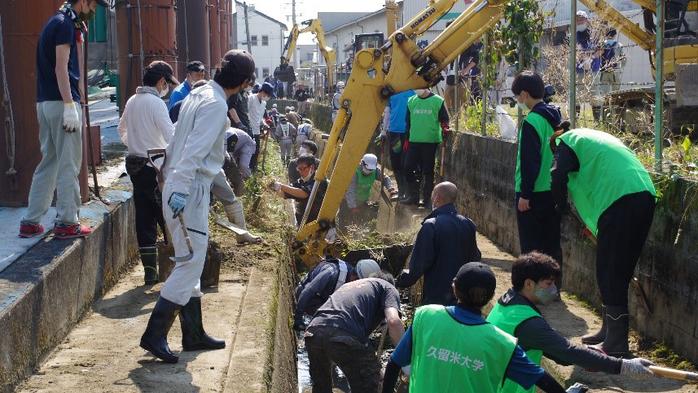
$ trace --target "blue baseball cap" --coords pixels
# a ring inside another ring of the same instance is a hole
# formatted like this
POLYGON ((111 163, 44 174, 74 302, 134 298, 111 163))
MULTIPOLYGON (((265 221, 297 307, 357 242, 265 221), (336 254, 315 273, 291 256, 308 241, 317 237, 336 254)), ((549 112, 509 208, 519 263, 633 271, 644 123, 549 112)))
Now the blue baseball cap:
POLYGON ((275 92, 274 91, 274 87, 268 82, 264 82, 261 87, 260 90, 260 91, 265 93, 272 97, 272 98, 276 98, 275 92))

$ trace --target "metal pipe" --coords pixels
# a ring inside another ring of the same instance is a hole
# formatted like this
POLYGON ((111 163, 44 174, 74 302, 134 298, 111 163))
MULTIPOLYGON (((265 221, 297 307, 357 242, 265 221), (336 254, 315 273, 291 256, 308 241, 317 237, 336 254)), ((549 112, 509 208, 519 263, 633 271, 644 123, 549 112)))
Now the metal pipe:
POLYGON ((571 4, 570 15, 570 33, 569 60, 568 64, 569 72, 569 119, 571 128, 576 128, 576 51, 577 42, 576 31, 576 21, 577 5, 576 0, 573 0, 569 3, 571 4))
POLYGON ((244 12, 245 24, 245 30, 247 47, 247 51, 251 54, 252 52, 251 48, 250 35, 249 25, 248 12, 248 7, 247 2, 243 3, 244 12))
POLYGON ((655 132, 655 171, 662 172, 662 152, 663 118, 663 58, 663 44, 665 24, 665 5, 664 0, 656 0, 656 11, 657 21, 656 26, 655 74, 655 106, 654 110, 655 132))

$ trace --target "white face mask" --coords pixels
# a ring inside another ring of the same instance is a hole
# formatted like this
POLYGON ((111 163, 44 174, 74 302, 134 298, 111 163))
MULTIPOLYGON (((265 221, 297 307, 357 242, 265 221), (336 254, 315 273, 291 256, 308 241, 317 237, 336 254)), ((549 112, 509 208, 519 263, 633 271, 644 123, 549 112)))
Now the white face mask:
POLYGON ((305 182, 307 182, 312 179, 314 175, 314 171, 311 169, 309 172, 308 176, 303 177, 302 175, 301 179, 305 182))
POLYGON ((266 102, 269 101, 270 97, 266 96, 262 96, 264 97, 260 97, 260 98, 262 102, 266 102))
POLYGON ((522 102, 518 102, 517 100, 517 107, 523 112, 528 112, 529 110, 528 106, 524 103, 522 102))
POLYGON ((576 26, 576 31, 578 32, 582 32, 587 30, 587 24, 585 23, 581 23, 576 26))
POLYGON ((368 169, 364 167, 361 168, 362 173, 366 176, 371 175, 369 174, 373 173, 373 170, 368 169))
POLYGON ((159 94, 161 98, 165 97, 169 92, 169 85, 167 84, 165 84, 165 88, 163 90, 159 90, 159 94))

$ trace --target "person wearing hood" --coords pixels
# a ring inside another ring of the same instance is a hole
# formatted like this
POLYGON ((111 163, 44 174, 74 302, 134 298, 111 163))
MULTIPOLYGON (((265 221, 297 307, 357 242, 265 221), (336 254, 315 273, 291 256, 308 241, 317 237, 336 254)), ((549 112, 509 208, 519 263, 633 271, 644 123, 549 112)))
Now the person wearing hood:
MULTIPOLYGON (((507 333, 512 335, 518 339, 518 345, 522 347, 531 361, 539 365, 543 356, 563 365, 577 365, 585 369, 620 375, 630 378, 639 378, 653 375, 647 367, 653 364, 646 359, 638 358, 629 360, 608 356, 597 350, 581 345, 575 345, 552 328, 535 305, 545 305, 557 298, 558 294, 554 281, 560 274, 559 265, 549 256, 536 252, 521 255, 512 266, 511 280, 513 287, 506 292, 498 301, 487 317, 487 321, 507 333)), ((509 378, 499 390, 500 393, 516 393, 535 392, 535 388, 525 389, 509 378)))
POLYGON ((152 285, 158 282, 157 263, 157 225, 164 229, 165 223, 162 211, 162 198, 158 185, 156 170, 148 164, 147 149, 165 149, 172 138, 175 128, 169 116, 166 104, 161 97, 167 92, 169 84, 177 84, 172 67, 164 61, 155 61, 146 67, 143 77, 143 86, 138 87, 135 94, 127 101, 117 129, 122 141, 128 148, 128 154, 126 158, 126 170, 133 185, 133 196, 135 208, 136 232, 140 255, 144 270, 144 280, 146 285, 152 285))
POLYGON ((296 305, 293 330, 301 331, 305 329, 305 324, 303 319, 304 315, 313 316, 318 309, 324 304, 331 295, 344 284, 359 279, 367 278, 372 274, 380 271, 380 267, 376 261, 371 259, 363 259, 357 262, 356 268, 341 259, 328 258, 322 261, 308 273, 295 290, 296 305))
POLYGON ((545 86, 541 77, 534 72, 524 71, 516 76, 512 84, 512 91, 516 98, 517 104, 524 113, 528 112, 519 131, 517 161, 515 179, 516 204, 520 249, 522 254, 537 251, 550 255, 562 265, 562 253, 560 243, 560 214, 556 211, 551 189, 551 177, 550 172, 553 161, 553 155, 547 144, 556 129, 561 123, 561 115, 558 108, 544 102, 545 86))

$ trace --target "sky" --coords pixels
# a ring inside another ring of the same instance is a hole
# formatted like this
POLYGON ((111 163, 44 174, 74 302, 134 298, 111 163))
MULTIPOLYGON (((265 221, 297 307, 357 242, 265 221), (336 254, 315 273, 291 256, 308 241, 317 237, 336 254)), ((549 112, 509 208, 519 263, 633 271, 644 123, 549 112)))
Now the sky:
MULTIPOLYGON (((371 12, 382 8, 385 4, 385 0, 351 0, 347 1, 327 0, 296 0, 296 9, 297 23, 309 19, 316 18, 318 12, 371 12)), ((281 21, 286 22, 290 28, 291 22, 287 17, 291 12, 291 0, 247 0, 248 4, 254 4, 258 10, 281 21)), ((306 34, 299 37, 299 44, 312 44, 312 34, 306 34)))

